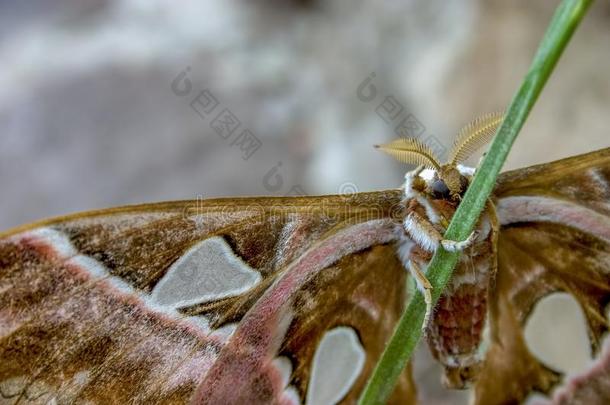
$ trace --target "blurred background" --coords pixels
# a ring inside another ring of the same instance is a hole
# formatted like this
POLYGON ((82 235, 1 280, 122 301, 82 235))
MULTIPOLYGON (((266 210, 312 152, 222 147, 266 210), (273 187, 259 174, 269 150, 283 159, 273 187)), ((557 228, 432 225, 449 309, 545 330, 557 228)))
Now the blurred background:
MULTIPOLYGON (((371 145, 394 139, 401 130, 424 140, 443 156, 459 128, 480 114, 505 109, 523 76, 558 1, 455 1, 427 0, 247 1, 207 0, 174 2, 167 0, 34 0, 26 2, 0 1, 0 230, 49 216, 125 204, 215 196, 324 194, 398 187, 407 168, 374 150, 371 145)), ((610 100, 610 2, 595 3, 567 49, 509 157, 507 168, 526 166, 610 146, 608 131, 610 100)), ((528 330, 531 346, 550 364, 569 373, 583 369, 589 358, 580 311, 569 298, 559 295, 542 302, 528 330), (554 347, 554 336, 566 336, 554 347)), ((421 349, 415 362, 422 403, 465 403, 467 394, 443 391, 438 368, 421 349)))

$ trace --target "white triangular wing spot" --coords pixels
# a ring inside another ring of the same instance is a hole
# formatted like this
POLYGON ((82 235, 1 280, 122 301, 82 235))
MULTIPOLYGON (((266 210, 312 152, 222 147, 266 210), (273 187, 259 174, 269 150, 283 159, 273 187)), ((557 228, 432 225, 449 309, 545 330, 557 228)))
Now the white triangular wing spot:
POLYGON ((299 394, 297 390, 294 386, 290 385, 283 391, 281 398, 282 398, 282 403, 288 404, 292 404, 296 405, 298 404, 302 404, 299 394))
POLYGON ((281 376, 282 382, 283 389, 289 385, 292 372, 292 363, 288 358, 284 356, 280 356, 275 358, 272 362, 273 366, 277 369, 281 376))
POLYGON ((541 299, 537 304, 528 318, 524 333, 528 349, 540 360, 546 365, 558 371, 568 374, 581 373, 591 366, 591 356, 585 316, 579 303, 572 295, 565 293, 553 293, 541 299))
POLYGON ((365 361, 365 352, 354 329, 347 327, 337 327, 325 333, 317 349, 313 360, 312 373, 309 383, 306 404, 310 405, 321 404, 334 404, 339 402, 348 392, 362 371, 365 361))
POLYGON ((236 323, 228 323, 214 330, 212 334, 214 337, 218 338, 223 342, 229 339, 233 334, 237 328, 238 324, 236 323))
POLYGON ((232 249, 222 237, 213 237, 204 240, 191 248, 171 266, 165 275, 157 284, 152 292, 152 300, 159 305, 177 308, 239 295, 249 290, 261 281, 261 275, 233 253, 232 249))

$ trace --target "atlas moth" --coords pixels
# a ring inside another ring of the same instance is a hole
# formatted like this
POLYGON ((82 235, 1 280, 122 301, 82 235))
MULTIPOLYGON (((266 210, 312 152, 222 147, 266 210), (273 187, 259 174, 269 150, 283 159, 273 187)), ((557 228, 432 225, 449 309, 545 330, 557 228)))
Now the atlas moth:
MULTIPOLYGON (((610 297, 610 148, 502 174, 472 235, 465 241, 444 240, 442 236, 475 171, 459 164, 490 139, 503 117, 492 113, 466 126, 457 138, 447 164, 441 164, 428 147, 415 139, 401 139, 378 147, 404 162, 421 165, 406 174, 403 188, 344 196, 230 198, 137 205, 71 215, 26 225, 0 234, 0 396, 2 403, 315 404, 356 402, 408 300, 407 280, 410 276, 428 297, 426 267, 436 249, 460 250, 462 254, 452 280, 435 308, 428 307, 425 333, 431 353, 444 367, 443 383, 452 388, 472 387, 475 404, 503 404, 523 401, 532 391, 548 393, 563 377, 542 363, 527 349, 522 328, 537 300, 555 291, 570 293, 584 310, 592 352, 598 352, 602 336, 609 328, 603 310, 610 297), (489 341, 484 344, 483 329, 489 329, 489 341)), ((390 404, 416 403, 416 385, 407 366, 390 399, 390 404)))

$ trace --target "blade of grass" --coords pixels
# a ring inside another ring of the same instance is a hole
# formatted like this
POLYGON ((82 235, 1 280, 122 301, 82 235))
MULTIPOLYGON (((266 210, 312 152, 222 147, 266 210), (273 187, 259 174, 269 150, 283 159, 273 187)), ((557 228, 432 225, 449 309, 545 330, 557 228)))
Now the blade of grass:
MULTIPOLYGON (((494 187, 496 179, 514 141, 570 38, 583 17, 592 0, 563 0, 558 7, 541 42, 528 72, 507 111, 506 117, 496 134, 487 154, 483 160, 472 183, 467 191, 446 232, 445 238, 453 240, 465 240, 474 227, 485 204, 494 187)), ((424 318, 425 308, 422 294, 418 292, 410 302, 371 377, 359 401, 359 405, 384 404, 392 392, 397 380, 410 357, 422 334, 421 326, 424 318)), ((460 254, 438 249, 428 267, 427 276, 433 287, 432 295, 435 304, 449 280, 460 254)))

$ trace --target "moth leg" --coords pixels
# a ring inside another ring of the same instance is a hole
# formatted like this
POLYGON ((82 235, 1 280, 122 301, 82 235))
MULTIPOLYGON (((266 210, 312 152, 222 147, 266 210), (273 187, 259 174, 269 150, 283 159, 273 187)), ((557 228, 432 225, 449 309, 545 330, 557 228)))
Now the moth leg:
POLYGON ((445 250, 452 252, 461 251, 471 246, 474 242, 478 234, 477 230, 473 230, 466 240, 462 241, 455 241, 443 239, 441 242, 441 244, 445 250))
POLYGON ((426 306, 426 310, 423 323, 422 325, 422 329, 425 329, 428 324, 429 320, 432 310, 432 296, 431 294, 432 286, 429 281, 421 270, 417 264, 410 260, 409 259, 408 266, 409 270, 413 277, 415 278, 418 289, 423 293, 426 306))
POLYGON ((425 219, 415 212, 410 212, 404 220, 404 228, 414 241, 418 243, 421 247, 430 252, 434 252, 441 245, 445 250, 453 252, 457 251, 461 251, 471 246, 475 240, 478 232, 474 230, 467 239, 463 241, 455 241, 444 239, 442 234, 434 227, 433 223, 425 219))

